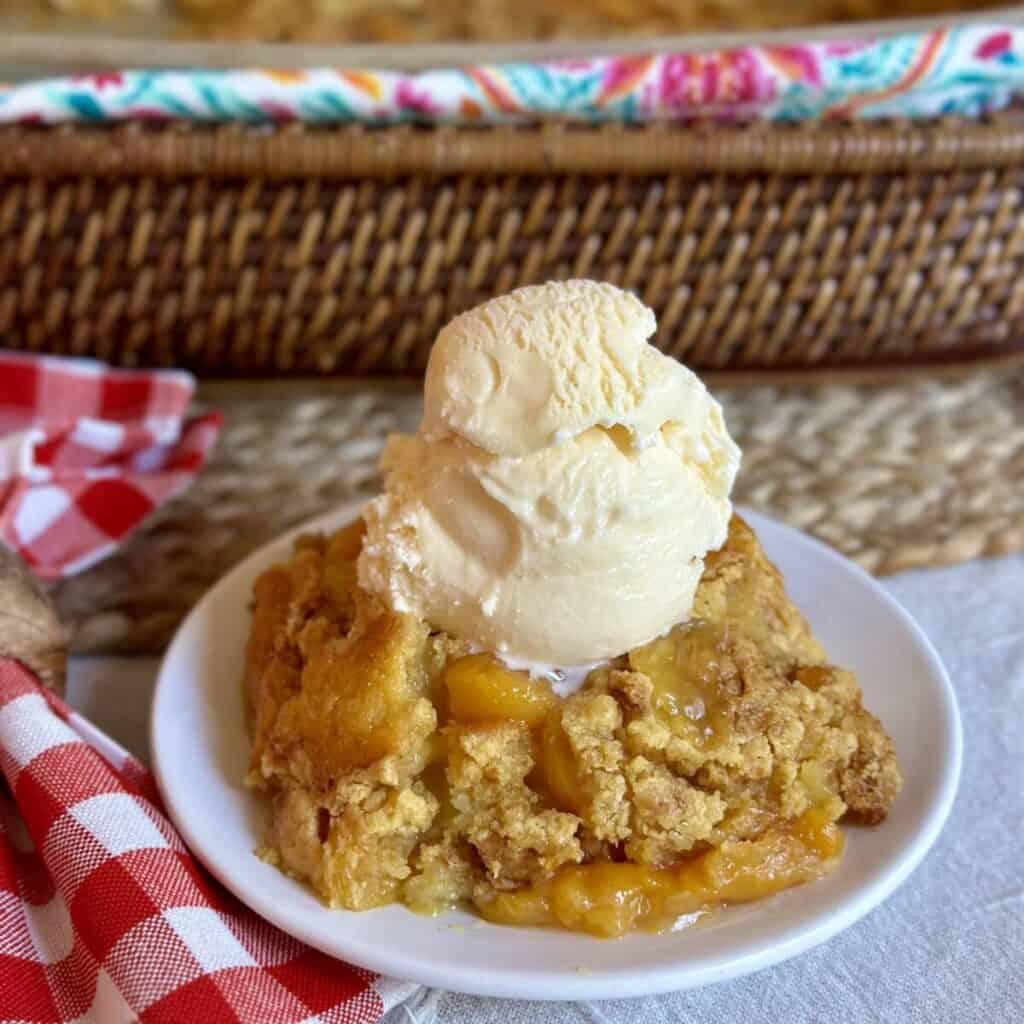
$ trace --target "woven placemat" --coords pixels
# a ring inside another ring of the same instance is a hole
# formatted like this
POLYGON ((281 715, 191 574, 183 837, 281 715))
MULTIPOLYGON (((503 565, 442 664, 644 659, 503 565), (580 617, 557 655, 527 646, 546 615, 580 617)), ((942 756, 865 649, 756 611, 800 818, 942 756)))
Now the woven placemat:
MULTIPOLYGON (((957 381, 918 380, 881 387, 834 386, 812 389, 758 387, 720 392, 732 432, 745 451, 736 499, 809 531, 878 575, 1006 553, 1024 548, 1024 373, 990 372, 957 381)), ((372 494, 377 486, 376 461, 387 432, 414 430, 421 408, 418 392, 365 386, 339 392, 267 394, 265 390, 222 394, 216 404, 225 412, 225 429, 213 460, 189 492, 162 510, 111 559, 55 587, 59 610, 75 630, 76 652, 157 652, 164 647, 178 622, 209 585, 240 558, 280 532, 350 498, 372 494)))

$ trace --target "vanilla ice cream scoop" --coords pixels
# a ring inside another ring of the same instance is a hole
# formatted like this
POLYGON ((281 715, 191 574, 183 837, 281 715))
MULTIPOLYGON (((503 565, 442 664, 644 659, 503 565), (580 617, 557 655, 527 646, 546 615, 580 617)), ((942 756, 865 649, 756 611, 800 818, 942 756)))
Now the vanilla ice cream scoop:
POLYGON ((398 611, 411 612, 474 645, 523 662, 569 667, 617 656, 656 637, 689 614, 706 552, 724 543, 731 511, 729 496, 740 454, 727 432, 719 406, 692 372, 646 343, 655 330, 654 314, 632 295, 605 283, 570 281, 520 289, 457 317, 439 334, 427 370, 424 417, 417 435, 391 437, 381 460, 386 491, 365 510, 367 532, 359 562, 359 581, 398 611))

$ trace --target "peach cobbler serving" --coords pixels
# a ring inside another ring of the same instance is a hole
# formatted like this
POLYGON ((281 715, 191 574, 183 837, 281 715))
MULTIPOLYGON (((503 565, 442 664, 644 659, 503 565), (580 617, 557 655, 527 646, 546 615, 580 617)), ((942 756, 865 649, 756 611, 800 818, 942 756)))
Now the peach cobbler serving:
POLYGON ((253 743, 249 784, 268 793, 273 822, 261 855, 312 886, 328 906, 362 910, 397 900, 426 914, 467 905, 492 922, 556 926, 606 937, 669 927, 682 915, 756 899, 828 874, 843 854, 842 822, 873 825, 883 821, 902 784, 892 742, 863 704, 855 676, 830 664, 748 526, 732 512, 728 496, 740 457, 713 399, 691 372, 648 345, 654 318, 634 297, 605 284, 567 282, 520 290, 461 316, 440 333, 428 368, 424 419, 416 435, 391 438, 382 460, 386 488, 357 521, 332 535, 300 538, 290 561, 264 572, 255 587, 244 687, 253 743))

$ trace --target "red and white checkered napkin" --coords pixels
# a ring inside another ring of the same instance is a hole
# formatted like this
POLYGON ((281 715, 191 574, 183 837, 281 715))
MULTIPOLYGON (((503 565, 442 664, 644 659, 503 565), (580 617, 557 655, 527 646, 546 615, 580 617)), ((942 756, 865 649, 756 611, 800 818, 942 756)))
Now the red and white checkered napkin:
POLYGON ((358 1024, 375 1021, 415 989, 334 960, 281 933, 233 899, 195 863, 163 813, 153 780, 142 765, 38 684, 34 676, 15 661, 0 659, 0 767, 10 790, 0 780, 0 1020, 47 1024, 86 1021, 109 1024, 140 1020, 146 1024, 210 1024, 237 1021, 246 1024, 358 1024))
POLYGON ((152 510, 184 489, 195 475, 216 438, 220 422, 218 413, 186 420, 185 413, 193 391, 193 377, 180 371, 117 371, 94 361, 23 355, 0 351, 0 540, 18 552, 39 577, 54 579, 80 571, 111 552, 152 510))

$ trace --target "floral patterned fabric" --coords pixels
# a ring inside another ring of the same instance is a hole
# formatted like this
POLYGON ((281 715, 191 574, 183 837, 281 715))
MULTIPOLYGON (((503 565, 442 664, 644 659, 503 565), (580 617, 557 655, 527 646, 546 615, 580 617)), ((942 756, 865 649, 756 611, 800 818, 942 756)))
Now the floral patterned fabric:
POLYGON ((801 45, 747 47, 711 52, 627 56, 435 70, 415 74, 345 70, 125 71, 0 87, 0 122, 100 121, 130 119, 267 122, 297 120, 309 122, 500 121, 553 117, 583 121, 618 120, 628 122, 699 117, 798 120, 814 118, 904 116, 925 117, 948 113, 975 114, 1005 105, 1024 85, 1024 28, 972 24, 875 40, 818 42, 801 45))

